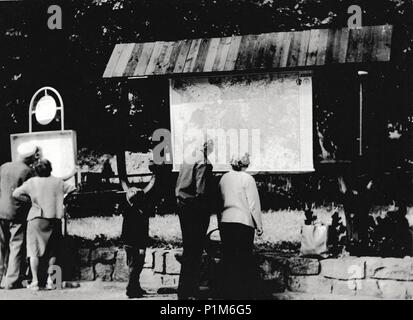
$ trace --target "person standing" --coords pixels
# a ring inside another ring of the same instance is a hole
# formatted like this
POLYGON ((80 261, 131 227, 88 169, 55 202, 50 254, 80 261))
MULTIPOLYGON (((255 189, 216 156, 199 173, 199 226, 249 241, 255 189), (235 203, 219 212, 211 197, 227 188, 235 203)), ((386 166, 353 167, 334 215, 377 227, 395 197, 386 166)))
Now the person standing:
POLYGON ((18 151, 20 160, 3 164, 0 168, 0 282, 5 275, 5 288, 8 289, 22 288, 22 266, 24 259, 24 250, 26 223, 26 218, 31 206, 12 197, 12 194, 15 189, 20 186, 33 175, 33 171, 32 167, 38 160, 41 156, 39 147, 27 144, 19 146, 18 151))
POLYGON ((203 144, 202 148, 191 161, 184 161, 180 168, 175 191, 181 228, 183 244, 183 252, 178 290, 178 299, 182 300, 193 299, 198 297, 201 260, 204 247, 204 243, 210 219, 210 194, 212 175, 212 166, 208 160, 208 156, 213 150, 213 142, 210 140, 203 144))
POLYGON ((221 212, 218 216, 218 221, 222 244, 223 256, 223 271, 222 294, 224 299, 244 299, 253 298, 254 273, 253 256, 254 231, 256 230, 258 237, 263 234, 260 200, 255 180, 251 175, 245 172, 250 163, 249 154, 239 157, 232 157, 231 164, 233 170, 223 175, 219 183, 219 189, 221 196, 222 203, 221 212))
POLYGON ((125 294, 130 298, 139 298, 148 293, 140 286, 140 277, 145 261, 145 253, 149 238, 149 217, 153 215, 154 207, 153 201, 157 172, 157 168, 151 160, 149 164, 149 169, 153 174, 149 182, 144 189, 140 189, 133 187, 129 188, 126 193, 127 207, 124 214, 122 229, 122 236, 121 236, 127 257, 127 263, 129 271, 129 279, 125 294))
MULTIPOLYGON (((43 275, 39 274, 40 262, 47 262, 49 267, 56 266, 56 258, 60 248, 60 243, 62 239, 62 220, 64 217, 64 196, 76 190, 75 187, 61 179, 51 175, 52 167, 51 162, 43 158, 35 167, 36 176, 29 179, 13 191, 13 197, 19 199, 28 197, 31 201, 31 207, 27 219, 27 254, 30 259, 31 270, 33 278, 28 288, 35 290, 39 290, 40 285, 39 280, 43 275)), ((49 276, 47 279, 46 288, 50 289, 54 288, 53 281, 49 276)))

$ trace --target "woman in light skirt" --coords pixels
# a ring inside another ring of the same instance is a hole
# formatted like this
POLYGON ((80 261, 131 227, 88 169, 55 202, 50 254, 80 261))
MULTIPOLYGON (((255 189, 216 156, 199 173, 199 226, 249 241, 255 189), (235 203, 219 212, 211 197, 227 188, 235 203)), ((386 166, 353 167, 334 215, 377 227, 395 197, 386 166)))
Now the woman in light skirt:
MULTIPOLYGON (((35 290, 39 290, 39 266, 41 262, 48 262, 49 268, 55 265, 60 242, 62 238, 61 221, 64 217, 64 206, 63 202, 65 195, 74 191, 75 187, 61 179, 51 176, 52 168, 50 161, 43 159, 35 167, 36 177, 31 178, 13 192, 13 197, 23 199, 25 196, 30 198, 32 205, 27 218, 27 254, 30 259, 30 265, 33 278, 28 288, 35 290)), ((46 287, 49 290, 54 288, 52 280, 48 276, 46 287)))

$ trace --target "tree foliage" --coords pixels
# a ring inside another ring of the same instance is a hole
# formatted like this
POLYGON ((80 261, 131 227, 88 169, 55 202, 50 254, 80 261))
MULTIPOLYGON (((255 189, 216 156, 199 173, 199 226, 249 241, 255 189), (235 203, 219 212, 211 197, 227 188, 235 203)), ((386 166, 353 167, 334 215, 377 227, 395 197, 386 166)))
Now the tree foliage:
MULTIPOLYGON (((363 25, 370 25, 390 23, 410 27, 412 19, 412 2, 405 0, 382 0, 378 1, 356 0, 166 0, 90 0, 86 1, 72 0, 35 0, 18 2, 0 2, 0 139, 2 150, 0 157, 4 162, 8 157, 8 137, 10 133, 27 131, 27 107, 32 94, 43 85, 52 85, 62 93, 66 107, 67 126, 78 131, 81 145, 110 150, 116 148, 111 138, 117 128, 112 120, 118 111, 118 101, 119 87, 113 81, 103 81, 102 75, 114 45, 123 42, 140 42, 205 37, 212 37, 304 29, 316 27, 341 27, 347 24, 347 8, 355 3, 363 8, 363 25), (47 25, 47 7, 52 4, 59 4, 63 11, 63 30, 48 30, 47 25)), ((153 126, 159 125, 154 114, 157 109, 149 110, 139 98, 131 107, 129 129, 130 139, 145 139, 153 126)), ((402 50, 410 52, 412 45, 408 42, 402 50)), ((159 105, 166 104, 165 99, 160 98, 159 105)))

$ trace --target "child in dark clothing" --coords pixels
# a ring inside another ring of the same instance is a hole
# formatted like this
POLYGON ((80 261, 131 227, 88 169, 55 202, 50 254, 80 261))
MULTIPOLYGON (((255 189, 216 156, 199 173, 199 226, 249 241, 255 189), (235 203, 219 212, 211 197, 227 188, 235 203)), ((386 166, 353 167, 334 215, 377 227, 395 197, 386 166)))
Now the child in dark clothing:
POLYGON ((150 206, 147 202, 152 192, 155 181, 155 175, 153 175, 149 183, 144 189, 140 189, 133 187, 128 190, 126 196, 128 204, 124 214, 122 229, 122 239, 127 257, 127 263, 129 270, 129 282, 128 282, 126 295, 130 298, 139 298, 146 294, 146 291, 141 288, 140 281, 140 277, 145 261, 145 251, 148 244, 149 234, 149 216, 151 215, 150 206))

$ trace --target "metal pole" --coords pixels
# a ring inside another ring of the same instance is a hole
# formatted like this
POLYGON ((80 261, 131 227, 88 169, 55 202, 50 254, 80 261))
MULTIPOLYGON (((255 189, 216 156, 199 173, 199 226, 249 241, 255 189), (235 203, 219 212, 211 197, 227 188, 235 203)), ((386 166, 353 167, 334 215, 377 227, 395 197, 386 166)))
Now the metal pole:
POLYGON ((368 75, 368 71, 358 71, 359 81, 360 82, 359 87, 359 156, 363 156, 363 79, 368 75))
POLYGON ((359 102, 359 155, 362 156, 363 152, 363 91, 362 78, 360 78, 360 83, 359 102))

